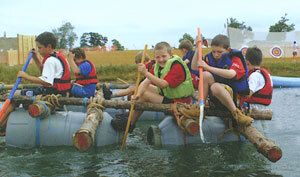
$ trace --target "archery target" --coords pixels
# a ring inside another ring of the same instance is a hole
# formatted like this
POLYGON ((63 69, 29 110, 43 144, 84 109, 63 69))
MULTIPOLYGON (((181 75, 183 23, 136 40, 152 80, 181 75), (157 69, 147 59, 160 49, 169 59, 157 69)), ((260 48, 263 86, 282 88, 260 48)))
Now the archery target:
POLYGON ((240 50, 242 53, 244 57, 245 57, 248 47, 249 46, 243 46, 240 50))
POLYGON ((270 53, 272 57, 277 58, 281 58, 282 54, 283 54, 283 50, 278 46, 274 46, 270 49, 270 53))

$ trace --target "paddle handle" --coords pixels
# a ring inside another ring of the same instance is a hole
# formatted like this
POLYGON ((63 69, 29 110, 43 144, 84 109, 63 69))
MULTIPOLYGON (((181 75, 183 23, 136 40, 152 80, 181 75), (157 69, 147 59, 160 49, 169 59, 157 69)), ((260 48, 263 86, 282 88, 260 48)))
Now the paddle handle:
MULTIPOLYGON (((131 106, 129 116, 127 123, 126 129, 125 131, 121 149, 124 150, 125 146, 126 146, 126 142, 127 138, 130 125, 132 117, 134 106, 134 104, 131 104, 131 106)), ((134 95, 135 97, 137 94, 139 85, 141 77, 140 71, 139 73, 138 71, 138 76, 137 78, 135 90, 134 95)), ((147 49, 147 45, 146 43, 144 50, 142 58, 141 63, 144 64, 144 60, 146 55, 147 49)))
MULTIPOLYGON (((199 67, 199 84, 198 88, 199 92, 199 101, 201 105, 201 101, 202 102, 203 102, 202 104, 204 104, 203 92, 203 68, 201 67, 199 67)), ((198 43, 198 59, 199 61, 202 60, 202 38, 198 43)), ((200 28, 197 28, 198 33, 198 37, 199 35, 201 39, 201 35, 200 28)))
MULTIPOLYGON (((6 111, 6 110, 8 107, 12 98, 14 95, 15 91, 16 91, 18 86, 20 83, 22 78, 20 77, 18 77, 16 82, 8 97, 4 103, 2 108, 0 112, 0 121, 2 120, 3 116, 6 111)), ((33 53, 30 53, 28 57, 24 66, 23 67, 22 71, 25 72, 28 66, 33 55, 33 53)))

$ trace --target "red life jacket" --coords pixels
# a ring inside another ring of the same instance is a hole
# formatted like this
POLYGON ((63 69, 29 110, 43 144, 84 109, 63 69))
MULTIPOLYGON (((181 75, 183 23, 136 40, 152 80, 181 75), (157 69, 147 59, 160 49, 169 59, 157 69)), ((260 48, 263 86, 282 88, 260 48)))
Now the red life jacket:
MULTIPOLYGON (((54 88, 59 92, 64 92, 69 91, 71 87, 71 83, 70 81, 71 77, 70 74, 70 70, 69 65, 63 53, 59 52, 60 53, 55 52, 51 54, 50 55, 43 59, 42 64, 42 70, 43 72, 43 67, 47 59, 51 56, 56 57, 61 63, 63 67, 63 74, 61 78, 59 79, 55 78, 54 80, 53 87, 54 88)), ((45 85, 44 87, 46 87, 45 85)))
POLYGON ((88 76, 84 76, 79 74, 77 75, 76 76, 76 80, 75 82, 82 85, 97 84, 98 82, 97 75, 95 67, 91 61, 87 60, 84 61, 79 64, 79 66, 85 62, 87 62, 91 65, 92 69, 88 76))
POLYGON ((156 62, 155 60, 151 60, 150 62, 145 65, 146 68, 148 72, 153 68, 156 62))
POLYGON ((258 69, 253 69, 249 71, 248 79, 250 75, 257 70, 260 70, 265 80, 265 84, 264 87, 253 94, 250 99, 245 98, 245 102, 257 104, 267 105, 266 106, 271 104, 273 89, 272 85, 271 84, 271 79, 269 73, 266 69, 262 68, 258 69))

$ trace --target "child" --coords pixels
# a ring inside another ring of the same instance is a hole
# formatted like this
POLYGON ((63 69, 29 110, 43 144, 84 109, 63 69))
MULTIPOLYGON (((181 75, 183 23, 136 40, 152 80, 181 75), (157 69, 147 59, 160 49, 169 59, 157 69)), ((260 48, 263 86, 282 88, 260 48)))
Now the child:
MULTIPOLYGON (((103 87, 104 98, 108 100, 115 97, 122 97, 127 95, 128 96, 128 100, 130 100, 132 95, 133 95, 135 90, 135 86, 129 86, 128 88, 113 94, 112 93, 104 84, 103 87)), ((150 58, 148 54, 145 55, 144 63, 146 68, 147 68, 148 72, 154 67, 155 61, 156 60, 151 60, 150 62, 150 58)), ((139 52, 135 57, 135 63, 137 64, 141 63, 142 58, 143 54, 143 52, 139 52)), ((142 82, 144 79, 140 81, 142 82)))
POLYGON ((191 69, 191 62, 193 58, 195 51, 193 51, 193 45, 191 41, 189 40, 182 40, 180 43, 179 48, 183 56, 182 60, 186 63, 191 73, 191 74, 193 81, 193 85, 196 90, 198 87, 198 82, 199 76, 199 72, 197 69, 196 71, 191 69))
MULTIPOLYGON (((71 87, 70 78, 70 72, 69 65, 63 53, 54 51, 57 43, 57 40, 53 33, 45 32, 41 34, 36 38, 36 42, 38 49, 38 51, 43 58, 41 63, 41 58, 39 57, 34 49, 32 50, 33 54, 33 58, 36 64, 40 69, 43 75, 39 77, 32 76, 22 71, 19 71, 17 76, 33 82, 38 84, 42 84, 43 86, 33 91, 33 95, 42 94, 60 94, 64 96, 68 95, 71 87)), ((27 94, 27 91, 21 91, 21 95, 27 94)))
MULTIPOLYGON (((253 122, 252 118, 245 115, 237 108, 230 94, 226 89, 226 88, 223 84, 229 85, 233 90, 235 96, 235 92, 241 95, 249 95, 249 87, 246 79, 248 74, 246 64, 244 59, 242 53, 235 50, 231 50, 229 40, 227 36, 223 35, 218 35, 213 38, 211 45, 212 52, 208 54, 205 58, 207 59, 207 63, 202 60, 198 60, 198 52, 197 50, 192 61, 192 69, 195 70, 199 67, 203 67, 204 70, 203 75, 204 82, 203 89, 204 100, 206 100, 209 92, 213 97, 210 98, 215 102, 218 101, 229 110, 232 114, 234 119, 236 119, 238 123, 247 126, 253 122), (215 96, 216 100, 213 100, 215 96)), ((195 42, 201 40, 198 35, 195 42)), ((236 99, 236 96, 233 98, 236 99)))
POLYGON ((262 53, 260 49, 256 47, 251 47, 253 48, 248 48, 246 54, 246 62, 249 69, 248 81, 250 90, 250 94, 244 97, 239 105, 243 105, 243 102, 249 103, 252 108, 264 108, 269 105, 271 104, 273 90, 273 86, 270 74, 266 69, 260 67, 262 63, 262 53))
POLYGON ((296 61, 297 53, 297 45, 295 40, 292 46, 293 52, 292 51, 293 57, 293 61, 295 62, 296 61))
MULTIPOLYGON (((138 64, 138 71, 147 78, 140 84, 137 95, 132 97, 132 102, 144 102, 161 103, 165 104, 177 102, 190 103, 191 101, 191 96, 193 93, 193 88, 192 79, 188 68, 181 58, 175 55, 172 55, 171 46, 166 42, 161 42, 156 44, 154 48, 154 54, 156 61, 156 63, 154 67, 149 73, 143 63, 138 64), (152 82, 156 87, 151 84, 152 82)), ((127 118, 121 119, 113 119, 111 123, 114 128, 120 131, 124 131, 126 127, 127 123, 127 118)), ((133 114, 130 128, 130 132, 132 132, 136 122, 143 111, 138 111, 134 110, 133 114)))
POLYGON ((75 82, 72 86, 71 93, 72 96, 77 97, 83 98, 85 97, 89 98, 90 97, 94 97, 95 92, 96 88, 96 85, 98 82, 96 70, 94 64, 90 61, 86 59, 85 51, 82 49, 78 48, 74 48, 69 54, 70 64, 71 68, 74 73, 76 78, 75 82))

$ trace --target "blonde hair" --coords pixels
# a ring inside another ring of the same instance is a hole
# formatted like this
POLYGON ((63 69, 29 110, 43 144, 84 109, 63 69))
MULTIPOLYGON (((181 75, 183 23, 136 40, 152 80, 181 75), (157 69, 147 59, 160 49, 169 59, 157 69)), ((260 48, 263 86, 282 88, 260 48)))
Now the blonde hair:
MULTIPOLYGON (((140 51, 140 53, 139 51, 135 57, 135 63, 141 63, 142 58, 143 54, 143 51, 140 51)), ((144 60, 147 61, 151 60, 150 59, 149 55, 146 53, 145 58, 144 60)))
POLYGON ((169 43, 162 41, 164 42, 160 42, 156 44, 154 48, 154 52, 157 50, 166 50, 171 56, 172 54, 172 49, 169 43))

